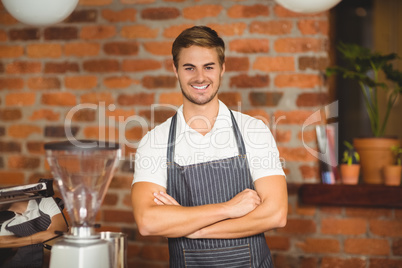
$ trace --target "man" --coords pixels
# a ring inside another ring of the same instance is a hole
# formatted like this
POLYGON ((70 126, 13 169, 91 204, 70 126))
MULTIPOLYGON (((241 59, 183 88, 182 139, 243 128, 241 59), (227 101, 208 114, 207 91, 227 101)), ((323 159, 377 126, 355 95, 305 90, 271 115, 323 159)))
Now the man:
POLYGON ((271 256, 264 237, 264 232, 271 229, 285 226, 287 215, 287 194, 286 183, 275 142, 268 128, 261 121, 235 111, 230 111, 218 98, 218 90, 225 70, 224 43, 214 30, 203 26, 195 26, 182 32, 173 43, 172 51, 174 64, 173 68, 182 90, 183 104, 174 116, 151 131, 142 139, 136 154, 134 179, 132 189, 132 199, 134 215, 140 233, 145 236, 164 236, 169 238, 170 267, 272 267, 271 256))

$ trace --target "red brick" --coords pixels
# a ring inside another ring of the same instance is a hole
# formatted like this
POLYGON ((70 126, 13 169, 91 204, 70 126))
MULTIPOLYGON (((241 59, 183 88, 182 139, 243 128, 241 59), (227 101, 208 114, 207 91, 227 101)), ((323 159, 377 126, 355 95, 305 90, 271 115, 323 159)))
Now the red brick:
POLYGON ((41 100, 42 104, 56 106, 72 106, 76 105, 76 97, 74 94, 67 92, 57 92, 53 93, 46 93, 42 94, 42 96, 41 100))
POLYGON ((317 166, 305 165, 301 165, 299 168, 301 174, 303 179, 306 179, 319 178, 319 169, 317 166))
POLYGON ((83 6, 105 6, 110 4, 114 1, 112 0, 80 0, 79 4, 83 6))
POLYGON ((168 27, 165 29, 164 28, 163 36, 167 38, 175 38, 184 30, 193 26, 195 26, 192 24, 182 24, 178 25, 175 25, 168 27))
POLYGON ((282 98, 283 94, 283 92, 250 92, 249 95, 249 100, 252 106, 269 106, 267 107, 277 106, 278 104, 282 98))
POLYGON ((182 13, 184 18, 186 19, 197 20, 208 17, 216 17, 220 14, 223 9, 223 6, 219 5, 197 5, 189 7, 183 8, 182 13))
POLYGON ((106 43, 103 47, 104 52, 108 55, 122 55, 120 56, 129 55, 137 55, 139 50, 139 44, 136 42, 109 42, 111 43, 106 43))
POLYGON ((315 220, 301 219, 288 219, 285 227, 277 230, 277 233, 294 234, 311 234, 316 232, 316 225, 314 221, 315 220))
MULTIPOLYGON (((312 216, 316 215, 317 211, 316 207, 314 206, 303 205, 298 203, 297 204, 295 210, 295 214, 299 215, 308 216, 312 216)), ((291 214, 290 212, 289 214, 291 214)))
POLYGON ((12 15, 6 12, 2 11, 0 18, 0 24, 5 25, 13 25, 19 23, 15 18, 11 16, 12 15))
POLYGON ((143 110, 139 112, 139 116, 143 117, 150 121, 151 123, 151 128, 155 124, 159 124, 165 121, 170 117, 171 117, 176 113, 176 109, 172 109, 172 107, 170 107, 166 108, 162 106, 163 107, 158 107, 152 110, 143 110))
POLYGON ((94 26, 86 26, 82 27, 80 34, 80 38, 83 39, 91 40, 98 39, 106 39, 114 37, 116 34, 116 30, 115 26, 103 25, 98 25, 94 26))
POLYGON ((116 141, 119 137, 119 132, 118 128, 109 127, 105 126, 88 126, 83 129, 83 133, 86 139, 93 139, 111 141, 116 141))
POLYGON ((250 66, 248 57, 226 57, 225 60, 225 70, 226 72, 233 71, 248 71, 250 66))
POLYGON ((0 172, 1 182, 0 187, 7 186, 9 186, 20 185, 24 183, 24 173, 22 172, 11 171, 7 171, 1 170, 0 172))
POLYGON ((131 72, 138 72, 143 71, 156 70, 161 69, 162 65, 159 61, 151 59, 132 59, 128 60, 124 60, 122 63, 122 71, 131 72))
POLYGON ((11 93, 7 94, 5 100, 5 104, 8 106, 31 106, 35 104, 36 98, 36 94, 31 92, 20 92, 18 93, 11 93))
MULTIPOLYGON (((72 116, 71 120, 74 122, 91 122, 95 121, 96 117, 96 111, 92 109, 79 109, 81 110, 77 110, 72 116)), ((70 117, 71 116, 67 117, 70 118, 70 117)))
POLYGON ((314 238, 308 238, 303 242, 298 243, 298 247, 301 248, 304 252, 309 253, 336 253, 340 252, 340 245, 339 241, 334 239, 314 238))
POLYGON ((39 62, 33 62, 19 61, 15 61, 6 65, 6 73, 11 74, 34 73, 38 73, 41 72, 41 63, 39 62))
POLYGON ((17 142, 13 141, 7 141, 9 142, 1 141, 0 142, 0 152, 3 153, 12 153, 14 152, 21 153, 21 144, 17 142))
POLYGON ((157 0, 120 0, 121 3, 126 4, 148 4, 153 3, 157 0))
POLYGON ((45 40, 63 40, 61 41, 68 40, 72 40, 77 39, 78 35, 78 29, 74 27, 49 27, 44 29, 44 36, 45 40))
POLYGON ((376 259, 374 258, 370 258, 370 268, 398 268, 402 267, 402 260, 400 259, 387 259, 381 258, 376 259))
POLYGON ((344 244, 344 252, 349 254, 368 255, 378 256, 381 255, 389 255, 390 251, 390 246, 387 240, 385 239, 363 238, 348 238, 350 239, 345 239, 344 244))
POLYGON ((21 46, 20 46, 1 45, 0 46, 0 58, 14 58, 21 57, 24 53, 24 48, 21 46))
POLYGON ((284 267, 289 268, 293 267, 308 268, 318 268, 317 263, 318 262, 316 258, 303 256, 297 256, 296 254, 292 255, 286 254, 273 254, 273 257, 274 267, 284 267))
POLYGON ((311 142, 315 142, 317 139, 317 137, 315 129, 311 130, 307 130, 307 128, 303 130, 303 131, 304 132, 300 131, 297 136, 299 140, 304 142, 306 143, 311 142))
POLYGON ((258 75, 250 76, 246 74, 241 74, 236 76, 232 76, 230 79, 230 87, 245 88, 247 89, 252 88, 260 88, 267 87, 269 84, 269 76, 267 75, 258 75))
POLYGON ((328 21, 316 20, 301 20, 299 21, 298 21, 297 25, 301 33, 305 35, 310 35, 319 34, 328 35, 329 28, 328 21))
POLYGON ((74 43, 66 43, 64 46, 64 52, 65 56, 74 56, 78 57, 89 56, 95 56, 99 55, 100 51, 100 44, 96 43, 82 42, 78 42, 74 43))
POLYGON ((302 93, 300 94, 299 94, 296 100, 296 105, 299 107, 309 107, 324 106, 322 105, 328 104, 329 97, 327 93, 302 93))
POLYGON ((131 8, 126 8, 126 9, 115 11, 116 10, 107 9, 103 9, 101 14, 104 19, 108 21, 113 23, 118 22, 132 22, 136 21, 136 10, 131 8))
POLYGON ((273 20, 271 21, 255 21, 250 24, 250 33, 256 34, 275 35, 281 35, 290 34, 292 30, 292 25, 293 25, 292 21, 284 20, 273 20))
POLYGON ((27 48, 27 56, 33 58, 60 58, 62 54, 62 48, 60 44, 28 44, 26 50, 27 48))
POLYGON ((345 208, 345 215, 349 217, 355 217, 374 218, 380 218, 384 217, 388 218, 392 217, 392 211, 391 209, 387 209, 375 208, 377 209, 371 208, 351 208, 347 207, 349 208, 345 208))
POLYGON ((97 77, 95 76, 87 75, 85 76, 69 76, 65 77, 64 82, 65 87, 69 89, 80 90, 86 90, 93 89, 97 86, 98 82, 97 77))
POLYGON ((103 80, 104 85, 109 88, 115 88, 117 89, 122 88, 126 88, 130 86, 134 83, 135 85, 136 81, 127 76, 115 76, 113 77, 108 77, 103 80))
POLYGON ((40 159, 36 157, 30 157, 18 155, 12 155, 14 156, 9 156, 8 161, 8 166, 9 168, 18 169, 35 169, 39 167, 40 165, 40 159))
POLYGON ((155 98, 155 94, 153 93, 138 93, 134 94, 120 94, 117 99, 117 103, 120 105, 126 106, 137 105, 150 105, 154 103, 155 98))
POLYGON ((277 236, 273 236, 269 235, 271 236, 265 236, 266 240, 266 242, 271 250, 279 250, 286 251, 290 249, 290 241, 289 237, 277 236))
POLYGON ((44 146, 44 142, 38 141, 30 141, 26 144, 28 152, 34 154, 44 155, 45 153, 44 146))
POLYGON ((74 62, 46 62, 45 65, 44 72, 47 73, 55 73, 60 74, 70 72, 77 72, 79 71, 79 67, 78 63, 74 62))
POLYGON ((371 233, 377 235, 385 237, 402 237, 402 222, 399 220, 386 220, 374 219, 369 221, 369 224, 371 233))
POLYGON ((83 65, 84 70, 91 72, 101 73, 104 72, 114 72, 119 71, 120 68, 118 60, 106 59, 97 59, 95 60, 89 60, 84 62, 83 65))
POLYGON ((268 126, 269 126, 270 122, 270 116, 266 111, 265 109, 259 109, 257 108, 253 109, 255 108, 248 110, 244 111, 244 113, 262 121, 264 121, 262 122, 268 126))
POLYGON ((308 70, 306 69, 319 70, 324 71, 329 65, 329 59, 326 57, 316 57, 302 56, 301 58, 300 56, 298 62, 299 70, 308 70))
POLYGON ((40 110, 33 111, 32 115, 30 116, 29 120, 34 121, 40 120, 53 121, 58 121, 60 117, 60 113, 58 112, 56 112, 50 109, 38 109, 40 110))
POLYGON ((180 10, 176 8, 172 7, 157 7, 153 8, 147 8, 141 11, 141 16, 143 19, 154 20, 166 20, 178 18, 180 15, 180 10))
MULTIPOLYGON (((44 132, 44 136, 46 137, 57 138, 66 138, 66 129, 64 125, 60 126, 56 126, 53 124, 50 126, 45 126, 44 132)), ((79 129, 78 127, 73 126, 68 128, 71 132, 72 136, 74 136, 75 137, 79 129)))
POLYGON ((50 90, 59 89, 61 88, 61 84, 58 78, 54 77, 31 77, 33 78, 29 78, 27 82, 28 88, 35 90, 50 90))
POLYGON ((97 11, 95 10, 91 10, 87 9, 89 10, 75 10, 68 18, 63 21, 66 23, 88 23, 92 22, 93 23, 97 21, 97 11))
POLYGON ((283 38, 276 40, 274 43, 274 48, 276 52, 287 53, 313 52, 324 51, 325 48, 322 40, 313 38, 283 38))
MULTIPOLYGON (((314 113, 313 111, 299 110, 289 111, 285 111, 277 110, 274 115, 276 119, 277 124, 290 124, 303 125, 304 122, 314 113)), ((318 116, 317 119, 319 119, 318 116)))
POLYGON ((3 77, 5 78, 0 78, 0 90, 6 90, 4 89, 13 90, 18 90, 23 88, 24 86, 24 80, 20 78, 11 78, 3 77))
POLYGON ((241 95, 239 92, 220 92, 219 95, 219 99, 228 106, 231 107, 238 107, 241 103, 242 100, 241 95))
POLYGON ((8 40, 7 34, 6 31, 2 30, 0 30, 0 42, 4 42, 8 40))
POLYGON ((281 158, 283 158, 287 161, 304 162, 308 162, 317 160, 314 156, 309 153, 304 147, 288 147, 278 146, 278 149, 280 153, 281 158))
POLYGON ((251 6, 241 5, 235 5, 231 7, 227 10, 227 15, 231 18, 237 18, 235 19, 242 18, 254 18, 259 16, 263 16, 265 17, 269 16, 269 9, 267 5, 257 4, 251 6))
POLYGON ((273 134, 276 141, 277 142, 281 143, 285 143, 290 142, 292 136, 292 132, 289 130, 282 130, 277 129, 273 130, 270 131, 274 132, 271 134, 273 134))
POLYGON ((269 40, 265 39, 239 39, 229 42, 229 46, 231 52, 232 51, 242 53, 265 53, 269 52, 269 40))
POLYGON ((277 16, 280 17, 296 18, 299 17, 319 17, 324 15, 326 13, 299 13, 293 12, 285 8, 278 4, 277 3, 274 7, 274 11, 277 16))
POLYGON ((294 71, 295 69, 295 61, 293 57, 257 57, 257 58, 254 63, 253 68, 254 70, 258 70, 268 72, 294 71))
POLYGON ((247 28, 247 24, 242 22, 238 22, 236 23, 216 24, 208 24, 207 26, 215 30, 219 35, 220 36, 242 36, 247 28))
POLYGON ((275 85, 276 86, 281 88, 286 87, 292 87, 304 89, 307 88, 313 88, 322 84, 322 82, 320 76, 313 74, 284 74, 282 75, 277 75, 274 81, 275 85))
POLYGON ((164 76, 160 75, 162 76, 144 76, 142 80, 142 84, 145 88, 150 89, 169 88, 175 88, 176 86, 177 78, 174 76, 164 76))
POLYGON ((162 42, 148 42, 144 43, 144 46, 145 50, 154 55, 166 56, 170 56, 171 54, 171 49, 172 43, 170 42, 166 42, 160 41, 162 42))
MULTIPOLYGON (((123 189, 125 190, 130 188, 133 179, 132 176, 115 176, 111 182, 110 187, 110 189, 118 189, 122 190, 123 189)), ((131 201, 130 202, 131 204, 131 201)))
POLYGON ((325 234, 342 235, 359 235, 363 234, 367 232, 367 224, 365 219, 359 218, 336 219, 334 218, 325 218, 321 220, 321 233, 325 234))
POLYGON ((392 246, 392 253, 397 256, 402 256, 402 239, 397 239, 393 241, 392 246))
POLYGON ((107 193, 103 201, 103 205, 110 206, 116 206, 118 201, 118 195, 113 193, 107 193))
POLYGON ((321 264, 321 268, 352 268, 350 267, 357 268, 365 268, 367 264, 366 265, 366 260, 361 258, 345 258, 345 259, 334 257, 323 257, 322 260, 321 264))
POLYGON ((151 245, 147 244, 145 245, 144 245, 141 251, 140 256, 145 259, 149 260, 168 261, 169 259, 169 253, 168 246, 167 244, 155 245, 151 245))
POLYGON ((111 93, 109 92, 90 92, 92 93, 88 93, 81 95, 80 100, 81 103, 90 103, 98 105, 100 102, 104 102, 106 106, 107 105, 112 104, 114 103, 114 99, 111 93))
POLYGON ((149 38, 155 38, 157 37, 159 33, 159 29, 155 28, 152 28, 146 25, 129 25, 127 26, 123 26, 121 30, 121 36, 128 39, 149 38))
POLYGON ((22 113, 20 109, 12 108, 1 108, 0 111, 0 120, 3 121, 13 121, 18 120, 22 118, 22 113))
POLYGON ((123 122, 131 116, 135 115, 135 113, 134 109, 127 110, 123 109, 115 109, 113 110, 107 109, 105 112, 106 119, 107 117, 109 121, 112 117, 116 122, 123 122))
POLYGON ((26 138, 32 135, 39 134, 43 133, 41 127, 33 125, 27 125, 23 124, 25 125, 13 125, 8 127, 8 136, 15 138, 26 138))
POLYGON ((182 93, 180 92, 172 92, 168 93, 161 93, 159 97, 159 104, 168 104, 178 106, 182 105, 183 101, 182 93))
POLYGON ((125 137, 129 142, 132 141, 138 141, 147 133, 148 129, 145 129, 145 131, 142 127, 134 126, 136 127, 126 128, 125 131, 125 137))

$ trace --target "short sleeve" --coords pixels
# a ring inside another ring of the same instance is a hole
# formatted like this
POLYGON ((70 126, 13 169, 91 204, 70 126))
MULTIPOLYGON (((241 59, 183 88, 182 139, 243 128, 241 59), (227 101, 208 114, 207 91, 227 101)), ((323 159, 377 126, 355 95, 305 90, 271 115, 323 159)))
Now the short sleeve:
POLYGON ((60 213, 61 213, 60 209, 55 201, 52 197, 47 197, 49 198, 42 198, 41 202, 39 204, 39 210, 49 215, 51 218, 56 215, 60 213))

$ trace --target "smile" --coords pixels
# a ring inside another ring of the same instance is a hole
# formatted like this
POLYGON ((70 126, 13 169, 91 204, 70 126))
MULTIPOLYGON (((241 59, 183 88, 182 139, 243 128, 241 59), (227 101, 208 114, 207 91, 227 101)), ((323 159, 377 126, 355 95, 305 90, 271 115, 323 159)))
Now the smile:
POLYGON ((209 85, 208 84, 203 86, 198 86, 192 85, 192 87, 198 90, 202 90, 207 88, 209 85))

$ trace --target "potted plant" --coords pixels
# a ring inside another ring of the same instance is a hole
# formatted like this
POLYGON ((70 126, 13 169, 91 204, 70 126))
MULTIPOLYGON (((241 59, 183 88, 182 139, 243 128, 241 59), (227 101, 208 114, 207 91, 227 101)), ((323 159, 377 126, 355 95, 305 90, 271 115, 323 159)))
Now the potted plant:
POLYGON ((393 157, 389 149, 392 146, 399 146, 399 140, 396 138, 384 137, 384 133, 387 125, 389 116, 396 101, 398 96, 402 94, 402 72, 394 69, 391 62, 399 57, 395 53, 387 54, 381 54, 356 44, 351 44, 339 43, 338 49, 346 62, 347 66, 336 66, 327 68, 326 73, 329 76, 335 74, 339 74, 346 79, 353 79, 357 81, 360 87, 363 97, 366 110, 370 121, 372 133, 374 137, 353 139, 354 146, 359 153, 362 167, 363 180, 365 183, 382 184, 383 180, 381 171, 385 165, 392 163, 393 157), (379 110, 379 103, 378 93, 381 89, 386 92, 386 107, 385 114, 381 116, 379 110), (380 74, 385 74, 387 82, 380 81, 380 74))
POLYGON ((401 179, 402 166, 401 163, 402 152, 402 148, 398 146, 393 146, 392 145, 391 150, 393 152, 395 159, 394 165, 388 165, 384 167, 384 181, 385 185, 389 185, 394 186, 400 185, 401 179))
POLYGON ((346 146, 346 149, 343 154, 342 164, 340 166, 340 171, 343 185, 344 184, 358 184, 359 179, 360 167, 360 163, 359 165, 360 159, 359 154, 357 153, 352 144, 347 141, 344 141, 344 145, 346 146))

